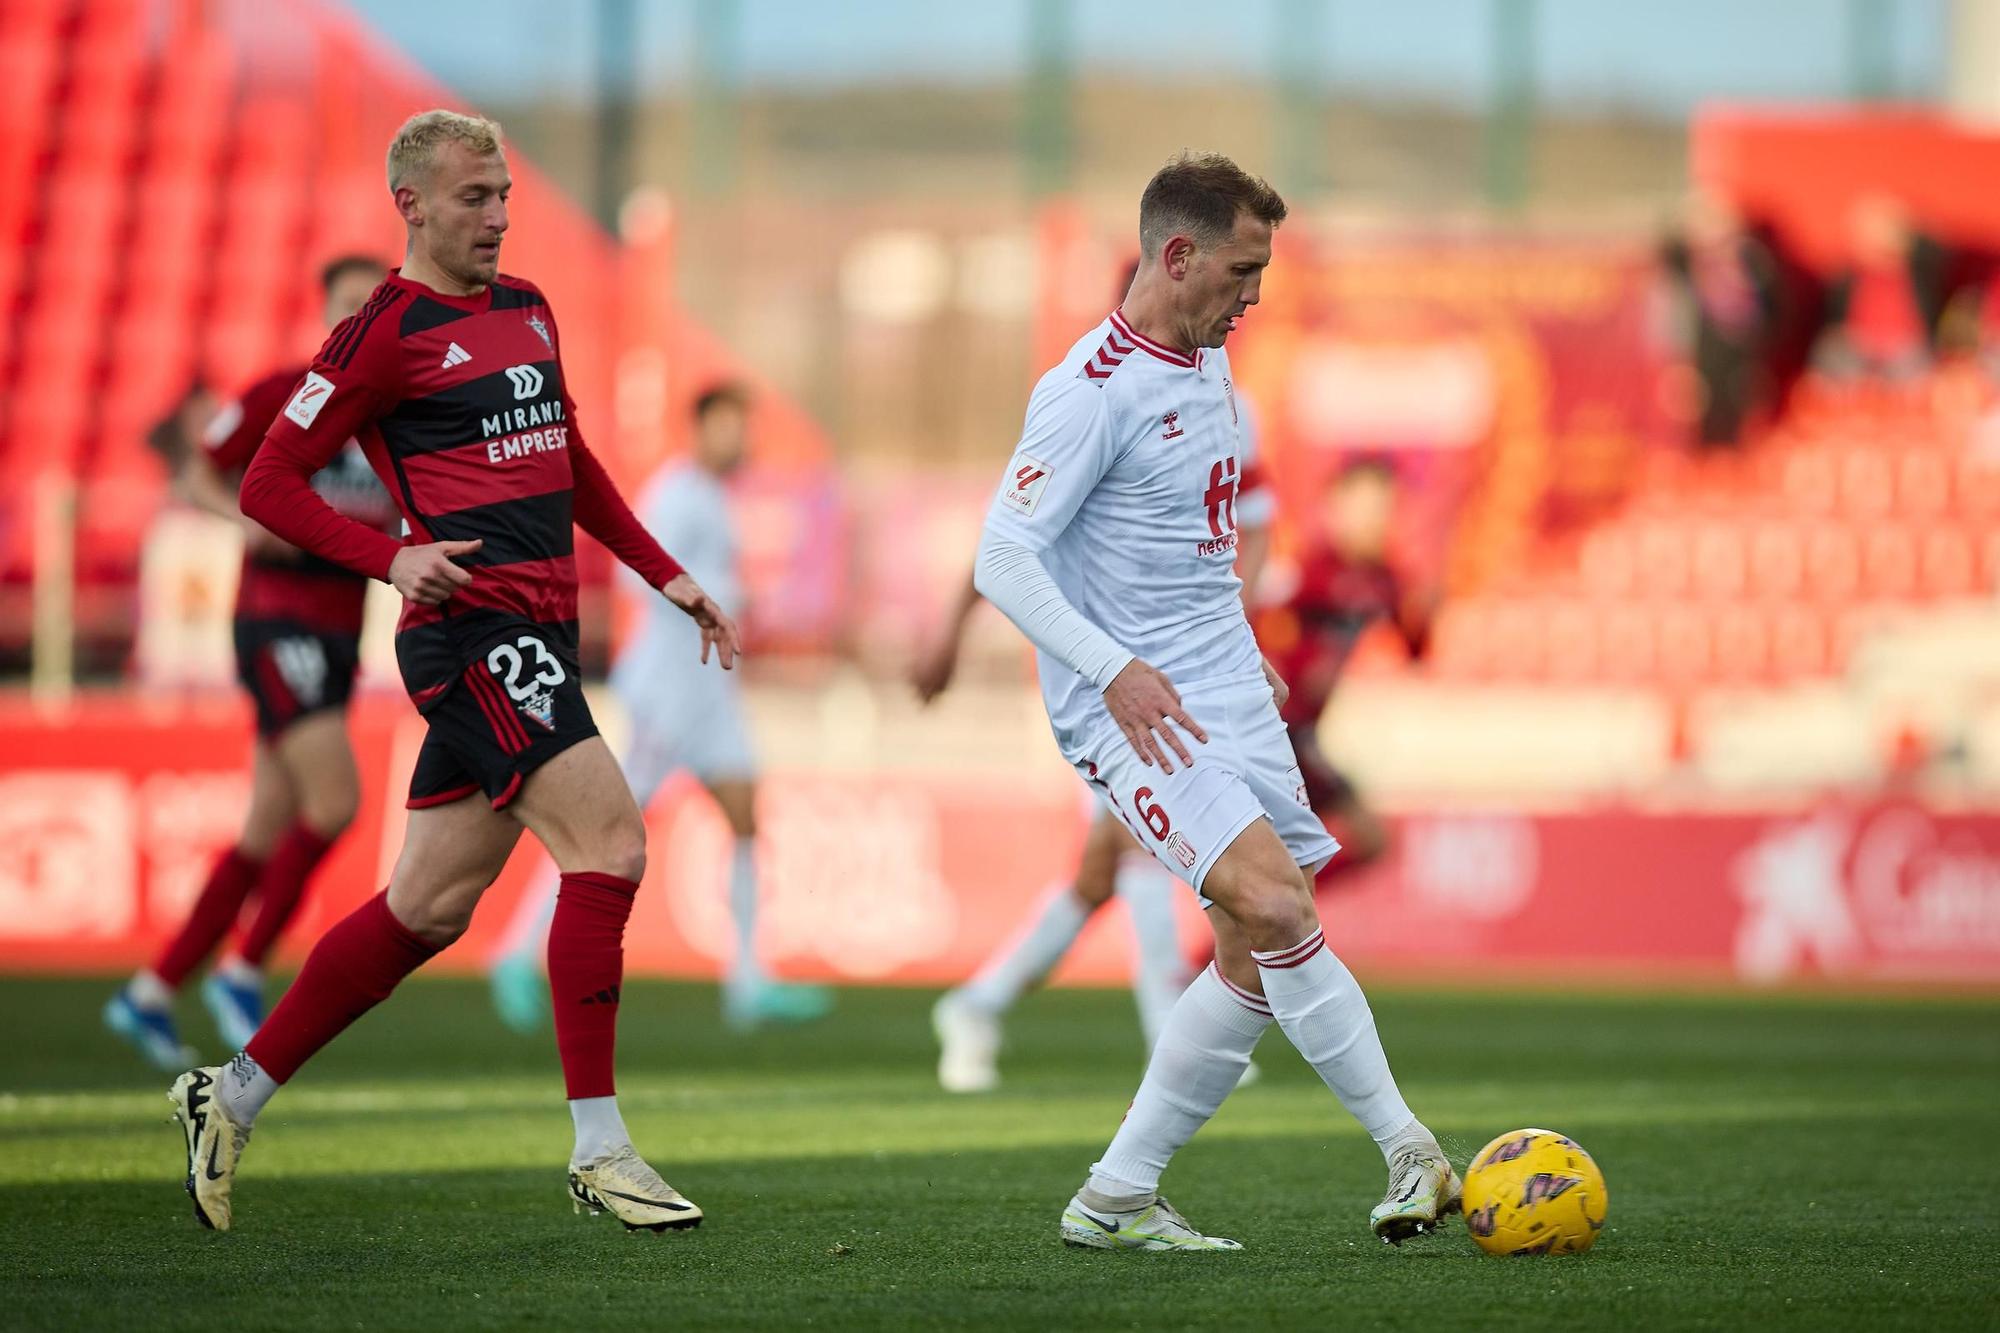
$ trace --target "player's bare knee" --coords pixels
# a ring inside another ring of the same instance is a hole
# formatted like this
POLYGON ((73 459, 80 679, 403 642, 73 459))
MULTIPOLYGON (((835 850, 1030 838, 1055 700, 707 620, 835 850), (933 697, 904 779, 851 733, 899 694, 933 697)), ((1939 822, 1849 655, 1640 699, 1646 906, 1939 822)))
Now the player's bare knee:
POLYGON ((1230 908, 1231 916, 1240 927, 1253 950, 1270 950, 1286 948, 1309 935, 1317 924, 1312 900, 1295 873, 1289 876, 1267 873, 1254 873, 1245 877, 1230 908))
POLYGON ((410 932, 434 947, 443 948, 458 940, 469 927, 477 894, 460 891, 430 896, 399 903, 392 898, 391 907, 397 918, 410 932))
POLYGON ((596 864, 590 867, 604 873, 636 883, 643 879, 647 860, 645 829, 642 821, 635 816, 628 820, 620 820, 603 834, 592 858, 596 864))
POLYGON ((322 838, 331 841, 346 831, 358 813, 359 793, 348 787, 337 787, 321 792, 307 792, 300 802, 299 819, 322 838))

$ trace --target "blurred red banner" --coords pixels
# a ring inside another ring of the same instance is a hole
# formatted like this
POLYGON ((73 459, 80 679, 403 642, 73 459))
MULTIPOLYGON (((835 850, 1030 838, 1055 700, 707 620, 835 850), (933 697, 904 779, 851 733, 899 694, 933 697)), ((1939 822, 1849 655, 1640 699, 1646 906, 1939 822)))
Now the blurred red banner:
MULTIPOLYGON (((1911 804, 1826 802, 1792 813, 1664 814, 1610 808, 1570 814, 1420 813, 1397 820, 1397 852, 1330 891, 1321 907, 1337 950, 1360 969, 1434 983, 1497 978, 1551 985, 1658 980, 2000 983, 2000 815, 1933 812, 1911 804)), ((940 984, 967 977, 990 948, 1015 930, 1045 887, 1069 875, 1088 814, 1076 785, 1052 762, 1045 779, 1023 784, 926 773, 834 770, 772 773, 761 797, 768 957, 785 975, 841 981, 940 984)), ((127 698, 104 698, 55 717, 0 701, 0 923, 0 968, 69 970, 120 969, 146 961, 175 927, 218 851, 234 837, 246 797, 247 718, 234 700, 159 711, 127 698)), ((730 946, 724 881, 730 841, 719 816, 689 786, 667 789, 648 813, 653 853, 627 945, 635 973, 712 976, 730 946)), ((353 730, 365 780, 362 815, 326 865, 286 946, 294 960, 320 931, 384 883, 402 832, 401 798, 423 726, 400 700, 373 696, 357 707, 353 730)), ((443 956, 446 968, 477 969, 542 858, 527 838, 462 941, 443 956)), ((1129 974, 1129 936, 1115 906, 1092 925, 1056 981, 1116 984, 1129 974)), ((1203 935, 1191 894, 1182 898, 1187 941, 1203 935)))

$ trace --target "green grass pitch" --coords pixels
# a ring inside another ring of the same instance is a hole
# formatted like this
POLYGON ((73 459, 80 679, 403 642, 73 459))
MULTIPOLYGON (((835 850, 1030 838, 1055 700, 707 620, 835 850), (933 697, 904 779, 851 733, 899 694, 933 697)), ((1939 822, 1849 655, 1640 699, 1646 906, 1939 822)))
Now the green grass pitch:
MULTIPOLYGON (((1583 1258, 1493 1259, 1478 1253, 1460 1225, 1392 1251, 1372 1240, 1365 1219, 1385 1180, 1380 1157, 1274 1031, 1259 1050, 1267 1079, 1235 1095, 1169 1171, 1166 1192, 1198 1226, 1243 1240, 1246 1253, 1180 1256, 1067 1251, 1054 1236, 1058 1212, 1117 1122, 1141 1070, 1129 996, 1065 991, 1032 997, 1012 1024, 1002 1093, 966 1100, 935 1090, 925 993, 854 990, 821 1027, 741 1038, 722 1033, 712 990, 634 982, 624 1000, 622 1106, 641 1150, 710 1214, 698 1232, 657 1236, 571 1213, 563 1182, 569 1132, 551 1039, 516 1039, 497 1027, 475 982, 417 979, 326 1053, 271 1105, 246 1156, 232 1234, 201 1232, 181 1191, 180 1134, 166 1122, 165 1078, 146 1071, 96 1023, 109 981, 0 980, 0 1300, 0 1326, 107 1329, 946 1327, 1138 1329, 1223 1328, 1988 1328, 2000 1323, 2000 1004, 1966 1001, 1377 993, 1377 1016, 1407 1096, 1461 1159, 1497 1132, 1530 1124, 1567 1131, 1597 1155, 1611 1186, 1609 1227, 1583 1258)), ((216 1041, 191 1002, 184 1031, 213 1050, 216 1041)))

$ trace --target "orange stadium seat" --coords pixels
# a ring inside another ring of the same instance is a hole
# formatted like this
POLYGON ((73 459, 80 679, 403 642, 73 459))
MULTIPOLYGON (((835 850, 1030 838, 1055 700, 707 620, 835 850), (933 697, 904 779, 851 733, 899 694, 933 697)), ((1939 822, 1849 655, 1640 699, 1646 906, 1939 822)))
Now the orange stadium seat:
POLYGON ((1827 647, 1825 626, 1820 616, 1809 607, 1793 604, 1778 606, 1772 615, 1770 630, 1770 657, 1772 672, 1780 681, 1817 675, 1827 668, 1827 647))
POLYGON ((1804 583, 1804 541, 1800 528, 1788 522, 1772 521, 1757 525, 1749 538, 1748 581, 1750 591, 1759 596, 1769 598, 1789 598, 1798 595, 1804 583))

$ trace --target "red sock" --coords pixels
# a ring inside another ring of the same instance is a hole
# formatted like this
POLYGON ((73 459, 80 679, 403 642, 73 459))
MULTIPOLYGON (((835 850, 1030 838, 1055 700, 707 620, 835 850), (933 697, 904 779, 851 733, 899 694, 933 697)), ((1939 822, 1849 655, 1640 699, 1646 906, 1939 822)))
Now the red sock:
POLYGON ((563 873, 548 941, 547 961, 556 1036, 569 1100, 613 1095, 616 1026, 622 976, 622 937, 638 887, 635 882, 596 872, 563 873))
POLYGON ((186 976, 205 959, 234 924, 251 889, 257 884, 264 862, 246 856, 240 848, 232 847, 219 858, 179 932, 166 947, 150 969, 171 987, 180 987, 186 976))
POLYGON ((295 914, 302 900, 307 881, 334 843, 303 823, 294 823, 278 845, 257 883, 257 913, 234 945, 234 953, 252 966, 261 968, 275 942, 295 914))
POLYGON ((398 983, 439 951, 411 932, 388 910, 385 889, 328 930, 310 952, 303 969, 247 1047, 248 1054, 274 1079, 282 1084, 317 1051, 392 992, 398 983))

